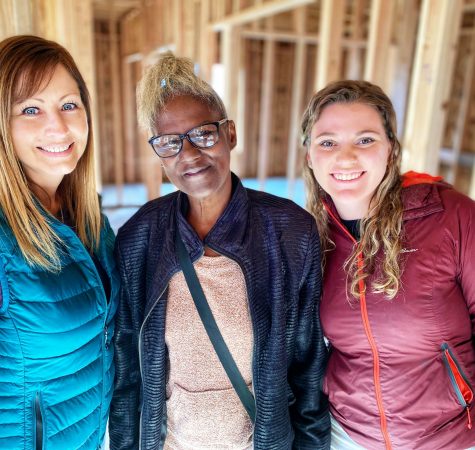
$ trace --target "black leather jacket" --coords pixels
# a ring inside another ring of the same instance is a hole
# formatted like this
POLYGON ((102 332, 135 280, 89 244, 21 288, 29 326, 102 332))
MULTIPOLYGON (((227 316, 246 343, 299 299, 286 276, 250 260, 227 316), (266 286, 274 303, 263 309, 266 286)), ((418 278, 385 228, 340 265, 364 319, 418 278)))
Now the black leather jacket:
POLYGON ((253 440, 255 450, 329 449, 330 427, 326 397, 322 394, 321 384, 327 355, 319 319, 319 304, 321 281, 319 242, 314 220, 307 212, 288 200, 244 188, 238 178, 233 175, 233 193, 229 204, 203 243, 187 222, 184 213, 188 204, 186 195, 177 192, 147 203, 119 230, 116 249, 122 277, 122 289, 115 336, 116 356, 116 385, 111 408, 110 423, 111 449, 162 449, 166 430, 165 393, 167 370, 167 349, 165 343, 165 317, 168 283, 173 274, 180 270, 174 250, 175 230, 177 226, 193 261, 201 257, 205 245, 238 262, 245 277, 254 335, 253 382, 257 411, 253 440))

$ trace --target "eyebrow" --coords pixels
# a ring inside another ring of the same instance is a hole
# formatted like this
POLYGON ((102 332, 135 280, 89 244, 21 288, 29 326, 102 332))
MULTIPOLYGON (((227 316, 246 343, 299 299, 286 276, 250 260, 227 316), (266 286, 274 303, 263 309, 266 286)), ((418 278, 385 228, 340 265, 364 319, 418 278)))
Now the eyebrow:
MULTIPOLYGON (((13 104, 16 105, 32 100, 39 102, 44 104, 45 103, 43 99, 34 97, 28 97, 26 98, 18 101, 13 104)), ((59 101, 61 101, 68 97, 73 96, 73 95, 76 96, 80 97, 80 92, 73 92, 66 94, 60 98, 59 97, 59 101)))
POLYGON ((154 135, 156 136, 169 135, 179 135, 183 134, 203 125, 213 123, 219 122, 221 120, 206 120, 198 124, 193 126, 183 133, 177 132, 170 132, 162 133, 158 132, 154 135))
MULTIPOLYGON (((366 130, 362 130, 356 133, 357 136, 359 136, 363 134, 370 133, 374 134, 381 135, 381 133, 375 130, 368 129, 366 130)), ((332 132, 323 132, 314 137, 316 138, 319 138, 323 136, 327 136, 331 137, 336 136, 339 134, 332 132)))

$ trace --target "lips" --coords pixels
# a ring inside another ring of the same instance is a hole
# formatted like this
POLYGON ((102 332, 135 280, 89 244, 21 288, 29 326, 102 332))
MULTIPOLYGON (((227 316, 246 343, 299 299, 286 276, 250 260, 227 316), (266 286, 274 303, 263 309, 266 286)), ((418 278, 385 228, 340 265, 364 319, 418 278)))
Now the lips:
POLYGON ((37 147, 39 149, 44 152, 55 154, 63 154, 65 153, 72 148, 73 144, 74 143, 69 143, 71 144, 57 144, 45 146, 37 147))
POLYGON ((331 175, 338 181, 352 181, 360 178, 365 172, 363 171, 358 171, 360 172, 336 173, 332 173, 331 175))
POLYGON ((204 173, 209 167, 210 166, 205 166, 203 167, 196 167, 190 168, 184 171, 184 176, 189 177, 199 176, 200 175, 204 173))

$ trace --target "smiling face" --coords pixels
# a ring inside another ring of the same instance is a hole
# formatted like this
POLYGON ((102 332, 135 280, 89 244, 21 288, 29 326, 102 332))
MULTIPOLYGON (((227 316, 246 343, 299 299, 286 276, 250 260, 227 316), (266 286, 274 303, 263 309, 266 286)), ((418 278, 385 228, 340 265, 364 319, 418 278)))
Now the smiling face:
POLYGON ((28 179, 33 183, 48 191, 55 190, 65 175, 73 171, 86 148, 88 136, 88 126, 86 112, 82 103, 77 83, 62 65, 58 65, 54 70, 51 78, 46 86, 42 86, 39 91, 33 94, 29 98, 13 104, 10 123, 12 139, 15 152, 28 179))
POLYGON ((373 194, 385 176, 391 146, 384 129, 381 117, 376 109, 364 103, 334 103, 325 107, 320 116, 311 129, 310 138, 307 154, 307 160, 319 185, 331 196, 339 214, 344 219, 349 220, 362 218, 367 214, 373 194))
MULTIPOLYGON (((205 149, 192 146, 188 140, 184 138, 182 151, 175 156, 161 159, 166 174, 170 181, 180 190, 188 195, 192 207, 195 202, 211 202, 220 203, 227 202, 230 196, 231 190, 230 151, 236 146, 236 137, 234 125, 231 120, 219 126, 219 140, 214 146, 205 149)), ((165 109, 156 117, 155 135, 170 134, 182 134, 197 126, 211 122, 216 122, 224 118, 215 111, 211 110, 206 103, 190 96, 178 96, 168 102, 165 109)))

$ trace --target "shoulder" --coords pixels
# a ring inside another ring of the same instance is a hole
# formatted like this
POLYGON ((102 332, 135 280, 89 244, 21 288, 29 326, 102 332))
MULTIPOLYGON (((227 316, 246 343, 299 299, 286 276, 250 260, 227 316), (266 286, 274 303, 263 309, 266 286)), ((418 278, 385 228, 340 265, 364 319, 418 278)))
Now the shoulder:
POLYGON ((135 232, 140 229, 151 227, 169 216, 176 203, 178 195, 178 191, 147 202, 120 228, 118 234, 118 239, 135 232))
POLYGON ((308 237, 317 234, 317 230, 314 218, 305 210, 292 201, 287 199, 270 194, 249 189, 246 189, 248 195, 250 211, 252 216, 251 220, 259 220, 266 228, 271 227, 275 229, 288 240, 308 239, 308 237))
POLYGON ((275 220, 302 220, 306 222, 310 222, 314 220, 310 214, 291 200, 287 199, 263 192, 250 189, 246 189, 248 196, 250 207, 251 208, 269 215, 275 220))
POLYGON ((471 211, 472 215, 475 210, 475 201, 466 195, 460 192, 455 189, 450 185, 445 183, 437 183, 436 186, 445 210, 449 211, 452 210, 462 208, 467 212, 471 211))
POLYGON ((433 183, 429 183, 414 185, 403 189, 404 219, 412 219, 425 218, 430 221, 435 220, 441 225, 444 224, 447 226, 459 223, 467 225, 475 218, 475 201, 466 195, 456 190, 449 184, 442 181, 433 183))

